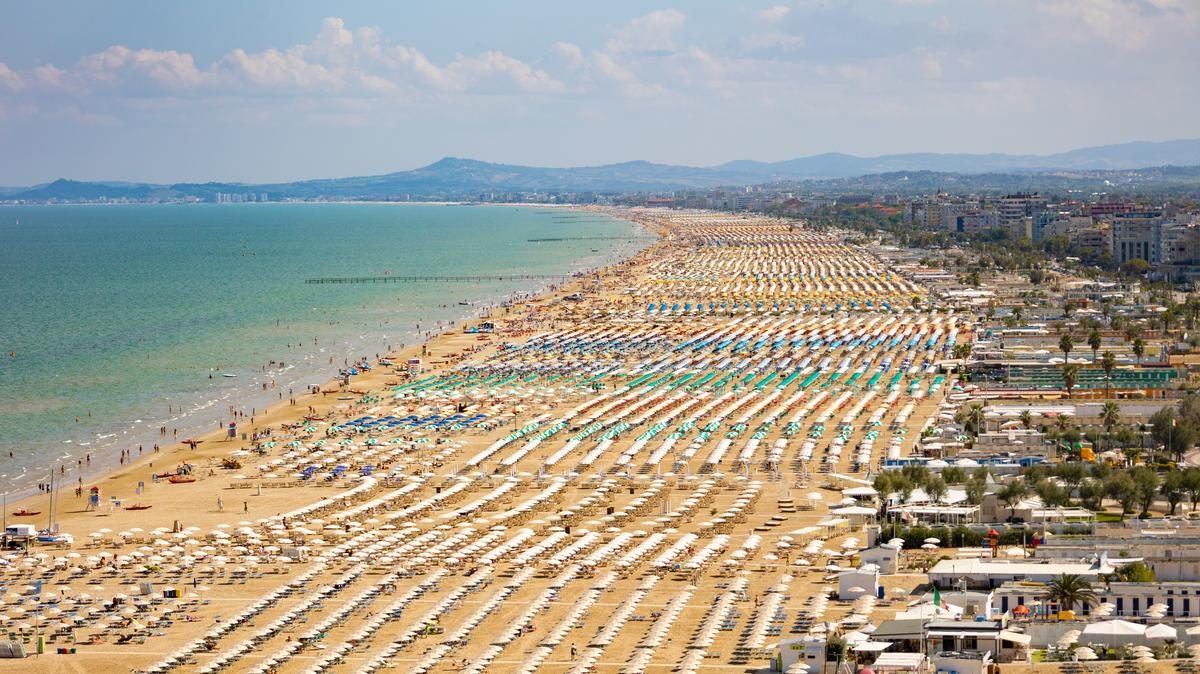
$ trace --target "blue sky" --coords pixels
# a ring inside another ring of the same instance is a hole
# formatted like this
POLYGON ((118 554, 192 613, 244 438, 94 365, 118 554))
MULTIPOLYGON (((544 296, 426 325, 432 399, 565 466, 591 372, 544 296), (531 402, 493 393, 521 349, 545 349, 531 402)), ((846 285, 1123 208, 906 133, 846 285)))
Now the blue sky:
POLYGON ((439 2, 109 2, 4 3, 0 19, 0 185, 30 184, 60 177, 165 182, 212 180, 268 181, 381 173, 414 168, 448 155, 536 165, 582 165, 639 159, 704 166, 737 159, 777 160, 832 150, 867 155, 912 151, 1046 153, 1102 143, 1200 137, 1200 2, 1193 0, 804 0, 777 2, 439 2))

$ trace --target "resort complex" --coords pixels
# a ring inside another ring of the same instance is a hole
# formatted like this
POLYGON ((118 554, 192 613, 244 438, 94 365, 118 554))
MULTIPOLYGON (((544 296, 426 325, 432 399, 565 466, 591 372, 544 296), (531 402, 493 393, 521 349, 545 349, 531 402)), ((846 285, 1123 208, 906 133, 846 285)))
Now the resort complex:
POLYGON ((410 672, 986 672, 1011 669, 1188 672, 1200 635, 1200 472, 1190 458, 1200 406, 1185 394, 1191 362, 1161 315, 1178 301, 1132 284, 1110 286, 1058 269, 1036 284, 1014 270, 968 271, 982 253, 973 249, 919 250, 797 219, 691 210, 634 209, 610 212, 640 224, 657 239, 635 257, 524 300, 512 302, 405 351, 362 359, 331 382, 218 432, 164 448, 98 480, 58 483, 6 510, 2 648, 34 671, 329 673, 410 672))

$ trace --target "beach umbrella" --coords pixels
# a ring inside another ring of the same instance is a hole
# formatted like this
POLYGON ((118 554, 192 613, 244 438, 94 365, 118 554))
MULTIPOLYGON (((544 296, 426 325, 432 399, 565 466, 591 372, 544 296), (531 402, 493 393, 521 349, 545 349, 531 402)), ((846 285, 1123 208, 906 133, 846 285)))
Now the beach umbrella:
POLYGON ((1176 640, 1178 635, 1176 628, 1163 623, 1160 623, 1147 628, 1144 633, 1144 637, 1148 640, 1176 640))

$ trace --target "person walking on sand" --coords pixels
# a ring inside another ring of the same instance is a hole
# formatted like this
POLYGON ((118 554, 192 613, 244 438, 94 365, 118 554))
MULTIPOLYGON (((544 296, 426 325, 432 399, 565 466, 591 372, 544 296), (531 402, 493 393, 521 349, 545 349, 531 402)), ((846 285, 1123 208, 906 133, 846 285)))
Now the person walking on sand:
POLYGON ((217 508, 219 512, 223 512, 223 501, 222 499, 219 495, 217 498, 217 508))

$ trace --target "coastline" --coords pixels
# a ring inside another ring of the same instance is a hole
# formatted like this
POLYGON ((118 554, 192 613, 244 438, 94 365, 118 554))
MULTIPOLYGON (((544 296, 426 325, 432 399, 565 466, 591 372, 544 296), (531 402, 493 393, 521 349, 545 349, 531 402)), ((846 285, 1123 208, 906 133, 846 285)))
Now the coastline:
MULTIPOLYGON (((571 272, 584 275, 563 284, 533 282, 531 287, 520 287, 473 301, 472 309, 450 317, 419 318, 419 323, 437 326, 423 343, 421 335, 407 331, 402 334, 417 340, 403 348, 387 352, 382 346, 379 355, 399 363, 421 354, 422 346, 427 346, 432 353, 468 327, 479 325, 494 311, 508 302, 547 303, 556 301, 575 291, 582 278, 604 273, 642 255, 664 241, 659 231, 647 221, 632 219, 625 210, 554 204, 477 204, 488 206, 528 208, 557 208, 600 213, 633 226, 635 232, 643 232, 655 237, 655 241, 647 245, 613 252, 600 266, 571 272)), ((161 468, 162 457, 170 455, 176 463, 185 463, 207 457, 204 449, 189 452, 185 440, 194 439, 211 447, 219 445, 227 449, 234 443, 223 442, 228 414, 223 412, 219 429, 202 430, 199 419, 181 430, 180 439, 159 443, 158 452, 154 451, 155 429, 143 424, 144 440, 139 443, 138 436, 131 436, 119 443, 130 447, 130 458, 122 463, 119 456, 98 456, 80 467, 55 475, 56 489, 72 490, 82 481, 83 488, 115 482, 114 488, 121 484, 121 478, 145 467, 161 468), (145 450, 133 457, 132 450, 140 443, 145 450)), ((295 396, 296 406, 285 399, 268 401, 254 417, 255 422, 244 429, 249 434, 258 429, 296 421, 305 415, 285 412, 292 407, 306 407, 321 396, 307 394, 295 396)), ((25 488, 4 493, 8 503, 4 517, 7 522, 11 510, 33 509, 32 504, 49 500, 46 493, 37 489, 40 479, 32 469, 25 474, 32 482, 25 488)), ((293 382, 280 382, 280 391, 290 383, 297 392, 312 385, 326 391, 337 388, 337 379, 328 372, 330 366, 319 366, 316 370, 294 374, 293 382)), ((227 390, 230 394, 219 401, 233 408, 257 408, 251 391, 227 390)), ((63 445, 75 450, 72 460, 95 451, 113 452, 113 446, 99 448, 73 443, 63 445)), ((407 205, 455 205, 469 202, 360 202, 407 205)), ((362 383, 378 384, 379 371, 373 371, 371 379, 361 375, 351 381, 356 388, 362 383)), ((64 466, 55 459, 40 472, 48 478, 55 465, 64 466)), ((348 343, 340 343, 329 350, 349 347, 348 343)))

